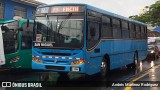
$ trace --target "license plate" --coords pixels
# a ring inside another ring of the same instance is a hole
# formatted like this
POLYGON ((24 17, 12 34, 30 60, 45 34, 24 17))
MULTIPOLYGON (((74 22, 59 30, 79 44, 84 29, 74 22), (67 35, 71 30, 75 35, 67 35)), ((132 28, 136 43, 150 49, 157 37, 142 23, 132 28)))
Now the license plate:
POLYGON ((75 67, 72 67, 72 71, 79 71, 79 68, 75 67))

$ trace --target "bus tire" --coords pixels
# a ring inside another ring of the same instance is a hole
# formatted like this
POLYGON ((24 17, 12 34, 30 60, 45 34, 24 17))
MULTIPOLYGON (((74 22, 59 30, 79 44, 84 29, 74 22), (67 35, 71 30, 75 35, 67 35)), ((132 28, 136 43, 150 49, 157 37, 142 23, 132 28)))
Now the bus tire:
POLYGON ((110 69, 109 66, 109 62, 107 62, 107 59, 103 58, 101 65, 101 69, 100 74, 101 77, 106 77, 109 73, 110 69))
POLYGON ((42 81, 47 81, 49 78, 49 74, 48 73, 44 73, 40 75, 39 80, 42 81))
POLYGON ((69 81, 68 73, 67 72, 58 73, 60 74, 60 75, 58 79, 58 81, 69 81))
POLYGON ((136 68, 136 67, 138 63, 138 53, 136 52, 135 51, 134 58, 133 60, 135 61, 131 64, 128 64, 127 67, 128 69, 135 68, 136 68))

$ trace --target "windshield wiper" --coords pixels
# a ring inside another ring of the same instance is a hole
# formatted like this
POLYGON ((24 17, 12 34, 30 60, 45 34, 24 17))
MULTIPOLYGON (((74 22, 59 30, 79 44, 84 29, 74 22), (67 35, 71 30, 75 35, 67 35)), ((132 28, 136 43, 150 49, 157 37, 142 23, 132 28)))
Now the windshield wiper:
POLYGON ((66 17, 64 21, 61 22, 58 28, 57 32, 59 33, 60 29, 62 29, 68 20, 72 15, 72 13, 69 13, 66 17))

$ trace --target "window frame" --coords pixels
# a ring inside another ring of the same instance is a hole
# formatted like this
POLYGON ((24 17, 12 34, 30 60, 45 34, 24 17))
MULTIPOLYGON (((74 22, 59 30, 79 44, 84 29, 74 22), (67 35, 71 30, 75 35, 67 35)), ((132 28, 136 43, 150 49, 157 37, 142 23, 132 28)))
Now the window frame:
POLYGON ((18 6, 14 6, 14 16, 19 16, 23 18, 26 18, 27 16, 27 9, 23 7, 18 6), (18 15, 15 14, 17 13, 18 15), (18 11, 19 12, 17 12, 17 11, 18 11), (21 14, 20 15, 20 13, 21 13, 21 14), (23 15, 24 15, 24 16, 23 17, 23 15))

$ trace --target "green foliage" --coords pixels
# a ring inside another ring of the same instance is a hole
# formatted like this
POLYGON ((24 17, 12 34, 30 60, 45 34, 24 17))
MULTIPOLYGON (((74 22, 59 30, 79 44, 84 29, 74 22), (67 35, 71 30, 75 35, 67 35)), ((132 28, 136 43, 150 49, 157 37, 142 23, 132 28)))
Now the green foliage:
POLYGON ((150 5, 152 6, 147 6, 143 9, 145 10, 143 14, 130 16, 129 18, 133 18, 132 19, 140 21, 146 23, 151 24, 153 26, 160 26, 160 0, 159 0, 154 4, 150 5))

